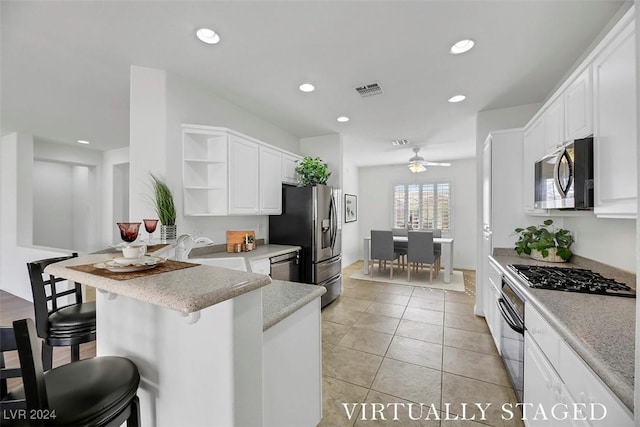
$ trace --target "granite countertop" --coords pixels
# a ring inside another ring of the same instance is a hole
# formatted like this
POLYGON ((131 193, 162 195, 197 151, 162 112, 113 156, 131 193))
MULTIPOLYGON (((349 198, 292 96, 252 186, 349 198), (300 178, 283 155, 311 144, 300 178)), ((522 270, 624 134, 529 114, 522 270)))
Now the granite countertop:
POLYGON ((100 290, 129 297, 187 314, 201 310, 224 301, 265 286, 272 282, 270 277, 265 275, 243 272, 205 265, 198 265, 194 267, 127 280, 116 280, 68 268, 67 266, 99 263, 111 259, 113 254, 95 254, 79 257, 47 266, 45 272, 94 287, 100 290))
POLYGON ((302 250, 300 246, 268 244, 257 246, 254 250, 250 251, 235 253, 223 252, 215 251, 214 253, 215 248, 210 246, 206 246, 192 249, 188 257, 192 259, 205 258, 224 258, 241 257, 245 259, 247 271, 251 271, 250 261, 269 258, 300 250, 302 250))
POLYGON ((277 280, 273 280, 272 283, 262 288, 263 308, 263 331, 265 331, 317 298, 321 297, 326 292, 326 288, 321 286, 277 280))
POLYGON ((575 256, 570 263, 560 265, 536 261, 526 257, 518 257, 513 250, 506 251, 501 249, 495 251, 491 258, 518 287, 529 303, 533 305, 563 338, 630 410, 634 410, 635 325, 636 299, 620 297, 577 293, 531 288, 525 285, 511 269, 506 267, 510 264, 523 264, 565 266, 590 269, 606 277, 613 278, 635 289, 635 275, 575 256))

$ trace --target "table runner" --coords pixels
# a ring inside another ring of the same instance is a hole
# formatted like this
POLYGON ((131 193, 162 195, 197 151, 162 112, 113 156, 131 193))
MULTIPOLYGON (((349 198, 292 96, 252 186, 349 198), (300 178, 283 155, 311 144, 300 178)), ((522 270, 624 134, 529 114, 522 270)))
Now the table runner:
POLYGON ((89 264, 65 267, 71 269, 96 275, 102 277, 117 280, 128 280, 136 278, 144 277, 162 273, 193 267, 200 265, 200 264, 191 263, 169 260, 168 260, 151 269, 132 272, 112 272, 108 270, 95 267, 95 264, 89 264))

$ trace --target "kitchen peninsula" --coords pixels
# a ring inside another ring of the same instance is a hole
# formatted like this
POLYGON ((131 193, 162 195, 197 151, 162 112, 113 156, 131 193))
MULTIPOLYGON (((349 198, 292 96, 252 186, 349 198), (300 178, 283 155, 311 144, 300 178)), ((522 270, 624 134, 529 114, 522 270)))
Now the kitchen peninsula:
POLYGON ((164 426, 259 425, 279 425, 288 414, 277 407, 278 397, 297 407, 295 425, 316 425, 321 419, 320 298, 324 289, 315 286, 270 280, 269 276, 201 265, 124 280, 117 280, 68 267, 96 264, 110 259, 112 255, 99 254, 85 256, 50 265, 45 272, 97 288, 97 355, 125 355, 137 364, 142 378, 139 390, 142 425, 164 426), (273 372, 294 376, 305 390, 296 389, 292 395, 279 395, 293 392, 278 386, 273 372), (278 366, 279 360, 286 360, 287 367, 278 366), (292 338, 297 345, 289 345, 292 338))

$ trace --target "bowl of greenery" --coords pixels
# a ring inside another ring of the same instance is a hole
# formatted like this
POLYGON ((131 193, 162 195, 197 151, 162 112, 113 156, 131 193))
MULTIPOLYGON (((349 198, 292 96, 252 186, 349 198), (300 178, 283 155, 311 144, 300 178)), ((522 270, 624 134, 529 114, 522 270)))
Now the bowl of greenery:
POLYGON ((515 243, 515 250, 518 255, 525 254, 535 259, 550 262, 566 262, 571 258, 572 254, 570 247, 574 242, 574 238, 569 231, 561 228, 557 230, 553 225, 553 220, 548 219, 538 226, 530 226, 526 228, 516 228, 515 232, 519 239, 515 243))

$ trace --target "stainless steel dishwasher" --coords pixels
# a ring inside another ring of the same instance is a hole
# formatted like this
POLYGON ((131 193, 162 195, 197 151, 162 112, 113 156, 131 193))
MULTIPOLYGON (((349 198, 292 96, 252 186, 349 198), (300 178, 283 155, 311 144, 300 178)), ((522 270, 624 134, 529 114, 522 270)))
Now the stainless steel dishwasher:
POLYGON ((280 280, 298 282, 300 279, 300 272, 299 251, 291 252, 270 258, 271 278, 275 280, 280 280))

